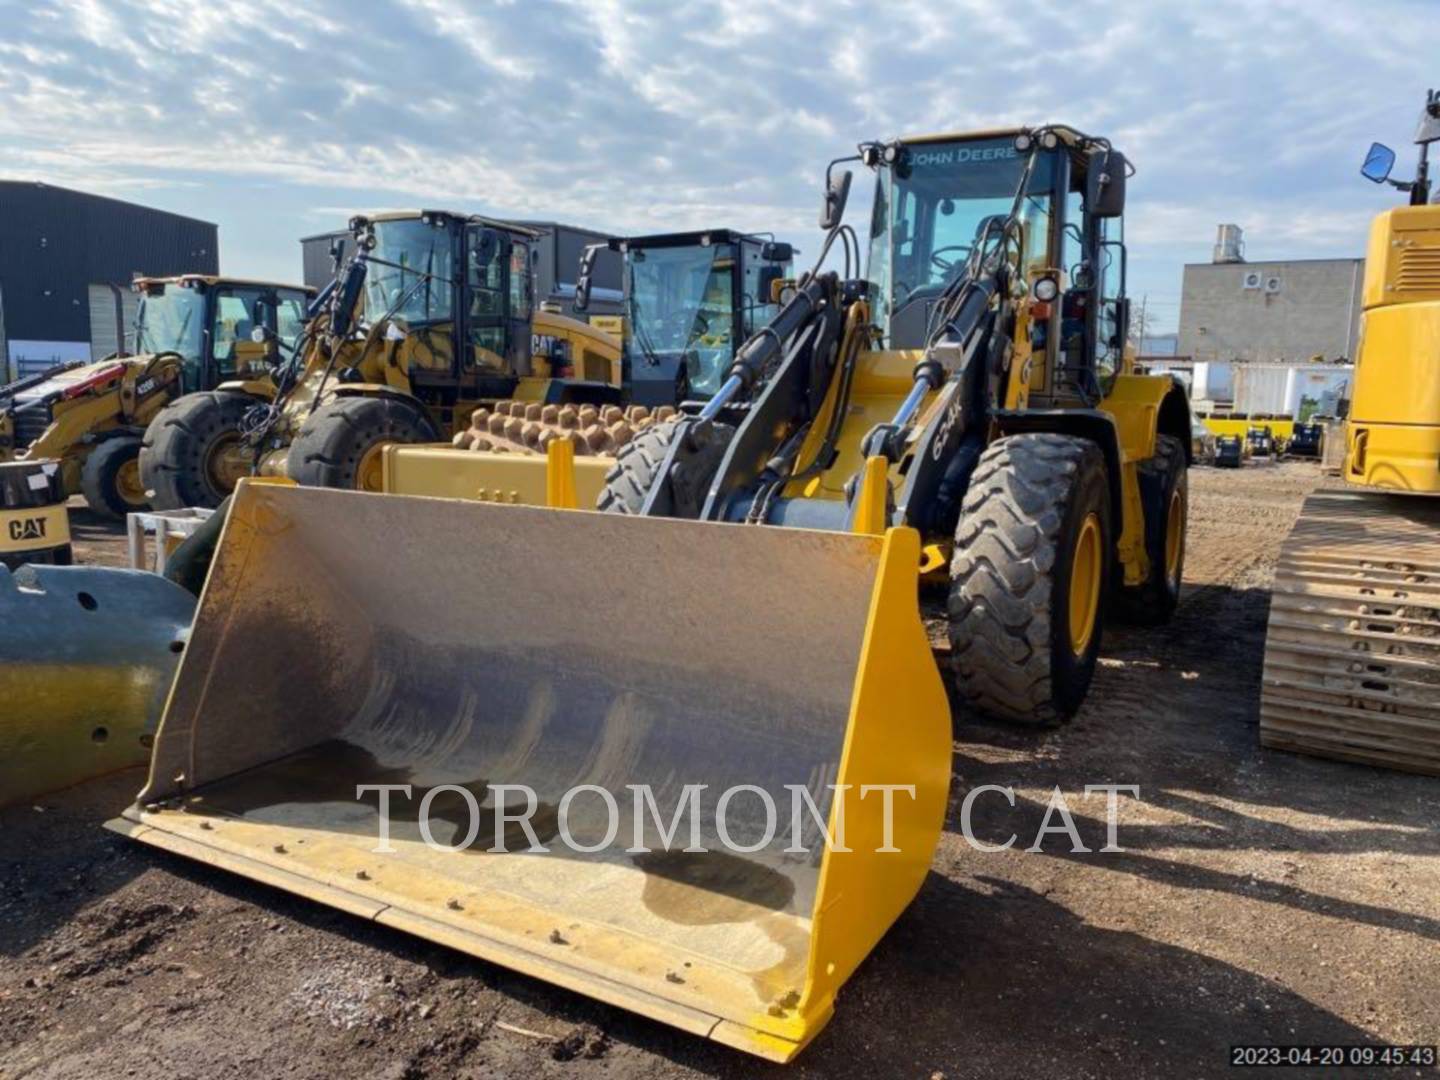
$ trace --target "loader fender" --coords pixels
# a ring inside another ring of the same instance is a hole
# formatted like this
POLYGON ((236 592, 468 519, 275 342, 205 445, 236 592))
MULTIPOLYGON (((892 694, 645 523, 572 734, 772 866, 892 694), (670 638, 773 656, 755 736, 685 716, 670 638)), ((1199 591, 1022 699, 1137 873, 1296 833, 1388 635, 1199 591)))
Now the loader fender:
POLYGON ((692 521, 314 488, 244 483, 238 488, 159 735, 146 790, 111 828, 771 1059, 792 1058, 831 1016, 837 991, 922 886, 943 824, 951 766, 950 710, 917 607, 918 533, 901 527, 878 535, 725 526, 692 521), (545 852, 497 812, 502 785, 527 785, 536 800, 528 820, 545 852), (358 784, 411 785, 411 799, 393 794, 388 852, 377 851, 378 797, 358 784), (577 582, 593 582, 596 569, 626 585, 600 603, 575 603, 577 582), (437 840, 458 850, 442 852, 423 842, 417 804, 429 797, 437 840), (599 788, 620 802, 618 834, 607 838, 599 788), (633 824, 634 785, 650 793, 659 812, 633 824), (676 833, 663 837, 689 786, 702 786, 676 833), (791 801, 802 791, 815 803, 792 830, 791 801), (780 804, 771 830, 757 787, 780 804), (842 819, 844 848, 823 841, 842 819), (255 664, 257 648, 286 662, 255 664))
POLYGON ((186 638, 196 599, 172 582, 142 571, 94 567, 25 566, 13 573, 0 567, 0 751, 0 805, 31 798, 122 768, 142 764, 148 759, 156 725, 186 638))

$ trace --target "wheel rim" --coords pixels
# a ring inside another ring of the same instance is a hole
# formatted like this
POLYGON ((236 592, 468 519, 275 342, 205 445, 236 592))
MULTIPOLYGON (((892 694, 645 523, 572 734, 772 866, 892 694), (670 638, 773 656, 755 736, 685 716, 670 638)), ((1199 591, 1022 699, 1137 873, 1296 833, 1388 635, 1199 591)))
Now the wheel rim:
POLYGON ((146 501, 145 489, 141 477, 137 458, 131 458, 120 465, 115 478, 116 492, 124 503, 131 506, 142 506, 146 501))
POLYGON ((1167 514, 1165 546, 1165 568, 1167 581, 1173 585, 1178 583, 1182 555, 1184 547, 1184 525, 1185 519, 1183 495, 1177 488, 1172 494, 1167 514))
POLYGON ((378 442, 364 453, 357 467, 356 474, 356 489, 368 492, 378 492, 382 491, 383 471, 383 454, 388 442, 378 442))
POLYGON ((1068 619, 1072 652, 1078 657, 1084 653, 1093 637, 1099 600, 1102 562, 1101 533, 1097 515, 1090 512, 1082 523, 1073 554, 1070 581, 1068 619))
POLYGON ((215 442, 206 456, 205 474, 212 487, 222 495, 233 491, 242 477, 249 475, 251 463, 245 453, 239 435, 234 433, 221 436, 215 442))

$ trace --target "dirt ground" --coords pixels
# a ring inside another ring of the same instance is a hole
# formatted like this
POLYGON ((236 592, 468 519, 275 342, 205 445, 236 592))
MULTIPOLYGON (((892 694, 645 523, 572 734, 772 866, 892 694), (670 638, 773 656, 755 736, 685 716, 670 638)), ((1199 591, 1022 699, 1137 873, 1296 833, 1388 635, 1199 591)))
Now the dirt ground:
MULTIPOLYGON (((1194 470, 1187 592, 1176 620, 1159 632, 1110 627, 1089 704, 1067 728, 1039 734, 956 715, 950 820, 922 892, 845 989, 832 1023, 787 1072, 798 1077, 1193 1077, 1226 1075, 1231 1044, 1440 1043, 1440 786, 1432 779, 1260 750, 1256 726, 1268 583, 1276 553, 1305 494, 1321 481, 1316 465, 1288 463, 1232 471, 1194 470), (1090 849, 1105 844, 1105 797, 1084 797, 1085 784, 1138 784, 1140 798, 1120 800, 1118 852, 1073 854, 1063 834, 1026 853, 1058 784, 1090 849), (992 792, 975 801, 974 835, 991 844, 1019 835, 1007 852, 973 851, 959 832, 964 796, 985 783, 1016 788, 1015 808, 992 792)), ((779 1076, 785 1070, 403 934, 115 837, 97 826, 130 800, 139 778, 128 774, 0 815, 0 1077, 236 1077, 779 1076)), ((123 540, 79 511, 74 517, 82 559, 123 563, 123 540)))

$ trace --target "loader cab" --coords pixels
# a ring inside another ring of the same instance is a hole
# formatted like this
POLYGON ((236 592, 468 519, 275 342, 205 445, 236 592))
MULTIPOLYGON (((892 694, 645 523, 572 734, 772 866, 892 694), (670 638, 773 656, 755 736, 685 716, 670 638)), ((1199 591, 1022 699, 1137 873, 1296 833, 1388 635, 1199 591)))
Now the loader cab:
POLYGON ((625 327, 621 373, 633 404, 655 406, 707 399, 718 390, 739 346, 772 319, 778 309, 771 299, 771 283, 788 276, 794 252, 790 245, 765 237, 723 229, 610 240, 610 248, 624 255, 625 327))
POLYGON ((866 274, 874 294, 874 318, 887 348, 922 348, 934 327, 932 320, 948 289, 964 275, 969 259, 984 260, 1002 249, 1015 272, 1015 286, 1036 290, 1030 318, 1016 325, 1017 343, 1034 352, 1030 383, 1034 395, 1061 404, 1097 401, 1123 364, 1127 319, 1122 213, 1126 164, 1121 154, 1066 127, 962 137, 928 137, 861 146, 861 159, 877 171, 866 274), (1005 228, 1013 212, 1019 234, 1005 228))
POLYGON ((134 354, 177 353, 182 357, 183 393, 209 390, 228 380, 260 377, 273 365, 293 358, 304 324, 309 290, 297 287, 195 275, 168 279, 138 279, 133 286, 140 295, 131 343, 134 354))
POLYGON ((352 229, 367 266, 362 305, 362 326, 387 323, 386 338, 414 386, 506 394, 516 375, 530 374, 529 326, 533 304, 532 258, 537 232, 486 219, 438 210, 352 219, 352 229))

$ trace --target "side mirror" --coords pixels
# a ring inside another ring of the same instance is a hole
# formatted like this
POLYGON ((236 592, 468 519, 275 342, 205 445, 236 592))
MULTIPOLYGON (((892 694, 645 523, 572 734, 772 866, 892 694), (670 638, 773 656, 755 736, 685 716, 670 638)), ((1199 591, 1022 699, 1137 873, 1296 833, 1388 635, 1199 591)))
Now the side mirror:
POLYGON ((1092 215, 1102 218, 1117 218, 1123 215, 1125 200, 1127 165, 1124 155, 1117 151, 1100 149, 1090 153, 1086 184, 1086 203, 1092 215))
POLYGON ((786 263, 791 262, 795 254, 792 245, 784 242, 769 241, 763 244, 761 251, 761 258, 767 262, 786 263))
POLYGON ((1390 178, 1396 159, 1395 151, 1385 145, 1377 142, 1372 144, 1365 158, 1360 171, 1363 176, 1375 183, 1383 183, 1390 178))
POLYGON ((828 232, 837 227, 842 221, 852 180, 852 173, 848 169, 837 179, 830 180, 824 198, 819 224, 821 229, 828 232))
POLYGON ((600 245, 588 245, 583 249, 580 259, 578 276, 573 306, 576 311, 584 311, 588 309, 592 285, 592 274, 600 245))
POLYGON ((332 271, 338 270, 343 260, 345 248, 345 241, 343 237, 332 237, 329 247, 329 254, 332 264, 332 271))
POLYGON ((755 295, 765 299, 774 295, 774 283, 784 279, 784 269, 776 264, 760 267, 755 295))

